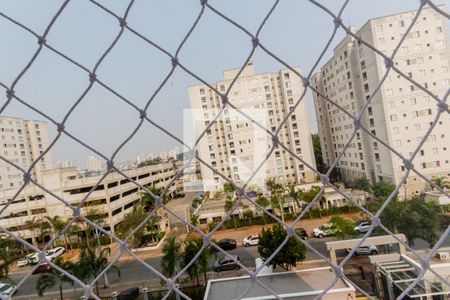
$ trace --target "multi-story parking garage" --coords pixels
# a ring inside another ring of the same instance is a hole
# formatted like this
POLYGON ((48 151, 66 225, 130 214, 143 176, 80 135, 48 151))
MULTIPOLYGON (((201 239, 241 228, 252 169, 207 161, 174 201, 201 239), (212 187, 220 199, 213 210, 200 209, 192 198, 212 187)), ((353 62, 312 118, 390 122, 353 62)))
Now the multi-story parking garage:
MULTIPOLYGON (((96 176, 80 178, 75 167, 46 170, 42 174, 42 185, 53 194, 46 192, 31 183, 22 191, 0 216, 0 225, 13 232, 31 241, 33 234, 26 222, 41 219, 45 216, 59 216, 66 220, 73 217, 73 211, 52 194, 64 199, 72 205, 79 205, 82 200, 97 183, 101 180, 102 176, 96 176)), ((150 185, 157 187, 165 187, 175 175, 174 163, 169 162, 125 171, 124 172, 132 181, 115 172, 108 174, 88 197, 81 210, 81 214, 87 214, 91 209, 104 215, 105 223, 105 228, 114 232, 115 227, 122 221, 124 217, 142 197, 141 189, 136 183, 143 186, 150 185)), ((0 192, 0 210, 11 201, 19 189, 9 189, 0 192)), ((168 193, 175 193, 175 186, 171 186, 168 193)), ((161 218, 164 224, 165 218, 161 218)))

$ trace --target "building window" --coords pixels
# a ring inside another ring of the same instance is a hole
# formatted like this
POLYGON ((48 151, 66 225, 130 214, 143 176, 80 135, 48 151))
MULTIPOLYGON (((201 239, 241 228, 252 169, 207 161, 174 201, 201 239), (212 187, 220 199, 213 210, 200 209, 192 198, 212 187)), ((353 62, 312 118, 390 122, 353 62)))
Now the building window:
POLYGON ((390 114, 390 120, 392 121, 396 121, 397 119, 397 115, 396 114, 392 114, 391 116, 390 114))

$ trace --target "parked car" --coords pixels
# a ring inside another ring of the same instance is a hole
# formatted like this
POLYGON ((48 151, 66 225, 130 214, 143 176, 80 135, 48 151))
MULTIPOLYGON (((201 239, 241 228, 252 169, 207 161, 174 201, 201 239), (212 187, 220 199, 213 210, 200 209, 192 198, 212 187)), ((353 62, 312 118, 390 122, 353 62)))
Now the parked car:
POLYGON ((37 264, 39 260, 39 258, 38 253, 32 253, 34 254, 30 254, 28 257, 28 261, 30 261, 27 263, 33 264, 37 264))
POLYGON ((135 300, 140 299, 140 292, 138 287, 132 287, 134 288, 129 288, 119 293, 117 297, 117 300, 135 300))
POLYGON ((27 265, 31 263, 31 259, 35 254, 34 252, 33 254, 29 254, 17 261, 17 265, 18 267, 22 267, 27 265))
POLYGON ((326 237, 327 236, 331 236, 335 234, 336 230, 336 229, 333 225, 329 223, 325 223, 318 227, 313 229, 313 236, 320 238, 326 237))
MULTIPOLYGON (((16 286, 4 283, 0 283, 0 296, 13 296, 13 293, 12 293, 15 287, 16 286)), ((16 290, 14 293, 15 294, 16 290)))
POLYGON ((217 244, 218 246, 224 250, 231 250, 236 248, 237 246, 236 240, 232 239, 221 239, 217 244))
POLYGON ((253 234, 248 236, 243 239, 242 244, 245 248, 246 247, 257 245, 259 244, 259 235, 253 234))
POLYGON ((64 247, 56 247, 56 248, 49 250, 46 252, 46 256, 51 260, 55 259, 63 254, 66 250, 64 247))
POLYGON ((45 263, 42 263, 34 270, 32 274, 47 273, 51 271, 52 269, 52 268, 49 263, 43 262, 45 263))
MULTIPOLYGON (((353 255, 355 256, 360 255, 374 255, 378 254, 378 250, 376 246, 372 245, 368 245, 370 246, 363 246, 356 248, 356 250, 353 255)), ((347 247, 347 252, 350 253, 352 249, 348 248, 347 247)))
POLYGON ((354 230, 360 233, 367 233, 365 232, 369 231, 370 227, 372 226, 371 222, 365 221, 363 222, 362 222, 354 228, 354 230))
MULTIPOLYGON (((29 263, 32 264, 37 264, 39 261, 39 255, 38 253, 34 253, 29 256, 29 263)), ((52 260, 52 258, 50 256, 50 251, 52 250, 47 250, 45 253, 46 258, 50 260, 52 260)))
POLYGON ((305 229, 303 228, 296 228, 295 231, 298 236, 304 240, 307 240, 308 239, 308 235, 305 229))
POLYGON ((240 267, 237 263, 236 261, 240 261, 240 257, 238 256, 233 256, 234 260, 228 257, 225 257, 217 260, 214 264, 214 270, 215 272, 219 272, 227 270, 236 270, 240 269, 240 267))

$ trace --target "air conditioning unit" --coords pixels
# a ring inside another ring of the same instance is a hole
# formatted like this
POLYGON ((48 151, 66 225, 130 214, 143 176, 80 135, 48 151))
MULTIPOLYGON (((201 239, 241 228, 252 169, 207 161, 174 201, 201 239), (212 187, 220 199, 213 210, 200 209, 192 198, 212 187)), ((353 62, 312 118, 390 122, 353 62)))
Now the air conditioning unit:
POLYGON ((450 258, 450 256, 449 252, 437 252, 436 257, 437 258, 441 260, 449 260, 450 258))

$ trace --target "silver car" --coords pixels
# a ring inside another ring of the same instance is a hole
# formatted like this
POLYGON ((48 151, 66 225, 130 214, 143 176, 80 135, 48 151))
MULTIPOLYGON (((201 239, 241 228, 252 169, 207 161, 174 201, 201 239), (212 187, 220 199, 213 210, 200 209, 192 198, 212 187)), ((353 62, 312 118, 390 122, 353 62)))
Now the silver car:
MULTIPOLYGON (((378 250, 376 246, 372 245, 368 245, 370 246, 363 246, 356 248, 356 250, 353 255, 355 256, 360 255, 374 255, 378 254, 378 250)), ((346 249, 348 253, 350 253, 352 249, 348 248, 349 249, 346 249)))
POLYGON ((220 259, 217 260, 214 264, 214 270, 215 272, 219 272, 227 270, 238 270, 241 268, 237 262, 235 261, 240 261, 240 257, 238 256, 233 256, 234 259, 232 259, 228 257, 224 257, 220 259))
POLYGON ((363 222, 361 223, 353 229, 356 231, 360 233, 364 233, 368 232, 370 228, 373 225, 369 222, 363 222))

